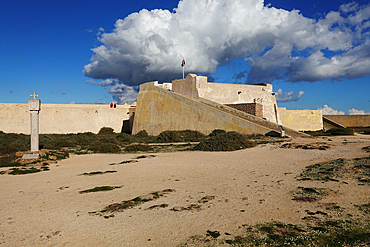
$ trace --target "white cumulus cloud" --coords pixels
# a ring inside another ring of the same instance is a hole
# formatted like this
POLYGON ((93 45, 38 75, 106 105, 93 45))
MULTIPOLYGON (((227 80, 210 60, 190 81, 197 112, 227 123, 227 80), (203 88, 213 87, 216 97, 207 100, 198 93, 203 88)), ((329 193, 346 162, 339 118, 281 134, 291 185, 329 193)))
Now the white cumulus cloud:
POLYGON ((207 75, 215 72, 218 66, 227 64, 238 58, 244 58, 247 73, 244 79, 247 83, 270 82, 276 79, 294 82, 301 81, 340 80, 344 78, 357 78, 370 74, 370 5, 359 5, 354 2, 340 6, 338 11, 332 11, 323 18, 316 20, 304 17, 296 10, 288 11, 264 4, 264 0, 181 0, 174 11, 156 9, 151 11, 144 9, 137 13, 133 13, 125 18, 117 20, 112 33, 101 30, 98 38, 102 45, 93 49, 94 54, 90 63, 84 66, 84 74, 95 79, 116 79, 127 85, 135 85, 152 80, 167 81, 182 76, 181 60, 184 56, 186 62, 185 71, 207 75))
POLYGON ((276 93, 275 92, 276 101, 279 102, 285 102, 296 101, 300 99, 305 93, 306 92, 299 90, 301 91, 296 92, 292 91, 286 92, 285 93, 281 90, 283 89, 278 89, 276 93))
POLYGON ((318 108, 318 110, 322 110, 322 115, 345 115, 345 112, 341 111, 335 110, 327 105, 323 105, 323 106, 318 108))
POLYGON ((357 110, 353 108, 351 109, 349 109, 348 112, 349 115, 366 115, 364 114, 369 115, 370 113, 370 112, 367 112, 367 113, 363 110, 357 110))

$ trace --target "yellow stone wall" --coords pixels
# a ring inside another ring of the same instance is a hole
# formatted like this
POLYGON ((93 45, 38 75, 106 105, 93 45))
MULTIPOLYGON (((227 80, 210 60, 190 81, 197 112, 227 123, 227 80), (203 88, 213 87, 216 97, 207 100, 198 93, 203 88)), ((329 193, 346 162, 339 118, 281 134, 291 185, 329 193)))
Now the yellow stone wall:
POLYGON ((286 127, 299 131, 314 131, 323 129, 322 111, 320 110, 286 110, 286 108, 278 108, 281 121, 283 126, 286 127))
POLYGON ((323 115, 327 118, 346 127, 369 127, 370 125, 370 115, 323 115))
POLYGON ((157 86, 155 86, 156 82, 148 82, 150 83, 141 84, 137 102, 133 129, 132 134, 135 134, 142 130, 146 130, 149 135, 157 135, 166 130, 184 130, 188 129, 198 131, 204 134, 209 134, 215 129, 223 129, 227 131, 236 131, 249 134, 257 133, 266 134, 272 130, 255 124, 231 114, 223 112, 214 107, 200 103, 198 100, 169 91, 157 86))
MULTIPOLYGON (((41 104, 41 110, 39 114, 39 128, 40 134, 53 133, 63 134, 68 133, 91 132, 96 133, 103 127, 110 127, 114 129, 114 132, 121 132, 123 121, 129 119, 129 105, 117 105, 117 108, 110 108, 109 105, 77 104, 41 104)), ((28 104, 22 104, 0 103, 0 130, 6 133, 19 133, 30 134, 30 113, 28 109, 28 104)))

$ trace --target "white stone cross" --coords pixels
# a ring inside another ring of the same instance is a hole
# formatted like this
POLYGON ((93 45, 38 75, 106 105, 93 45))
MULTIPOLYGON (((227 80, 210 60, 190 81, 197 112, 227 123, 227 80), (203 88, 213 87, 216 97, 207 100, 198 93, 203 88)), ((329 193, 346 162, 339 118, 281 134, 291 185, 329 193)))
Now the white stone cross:
POLYGON ((35 98, 40 96, 35 93, 37 92, 33 92, 33 96, 32 93, 30 96, 34 98, 32 99, 37 99, 35 98))

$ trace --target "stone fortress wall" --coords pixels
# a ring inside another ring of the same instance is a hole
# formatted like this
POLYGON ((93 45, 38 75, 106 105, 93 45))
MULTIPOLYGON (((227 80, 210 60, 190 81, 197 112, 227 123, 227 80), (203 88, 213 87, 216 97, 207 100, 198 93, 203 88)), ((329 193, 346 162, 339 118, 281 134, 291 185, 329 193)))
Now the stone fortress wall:
POLYGON ((345 127, 370 127, 370 115, 325 115, 323 116, 335 122, 344 126, 345 127))
MULTIPOLYGON (((111 108, 108 104, 104 105, 96 104, 41 104, 41 109, 39 115, 39 128, 40 134, 50 134, 54 133, 61 134, 71 133, 90 132, 97 133, 103 127, 110 127, 114 129, 114 132, 121 132, 123 125, 123 121, 129 120, 129 113, 130 105, 119 105, 115 108, 111 108)), ((0 131, 7 133, 17 133, 30 134, 30 114, 28 104, 14 103, 0 103, 0 131)))
POLYGON ((257 103, 262 105, 262 114, 264 119, 273 123, 281 124, 280 118, 277 109, 277 105, 275 97, 275 93, 273 93, 271 84, 261 84, 253 85, 237 84, 217 83, 207 82, 207 76, 198 76, 194 74, 189 74, 185 79, 173 80, 172 83, 172 91, 195 99, 202 98, 226 105, 246 103, 257 103))
POLYGON ((288 110, 287 111, 285 107, 279 107, 278 109, 279 113, 282 123, 283 126, 289 128, 299 131, 315 131, 322 130, 323 128, 323 124, 322 111, 320 110, 288 110))

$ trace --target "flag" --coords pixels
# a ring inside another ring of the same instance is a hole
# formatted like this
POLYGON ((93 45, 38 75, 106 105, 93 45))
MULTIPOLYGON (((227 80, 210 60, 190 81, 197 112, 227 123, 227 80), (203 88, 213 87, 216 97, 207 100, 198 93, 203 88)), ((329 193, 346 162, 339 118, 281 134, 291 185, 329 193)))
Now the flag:
POLYGON ((183 58, 181 65, 181 67, 184 67, 185 65, 185 60, 183 58))

